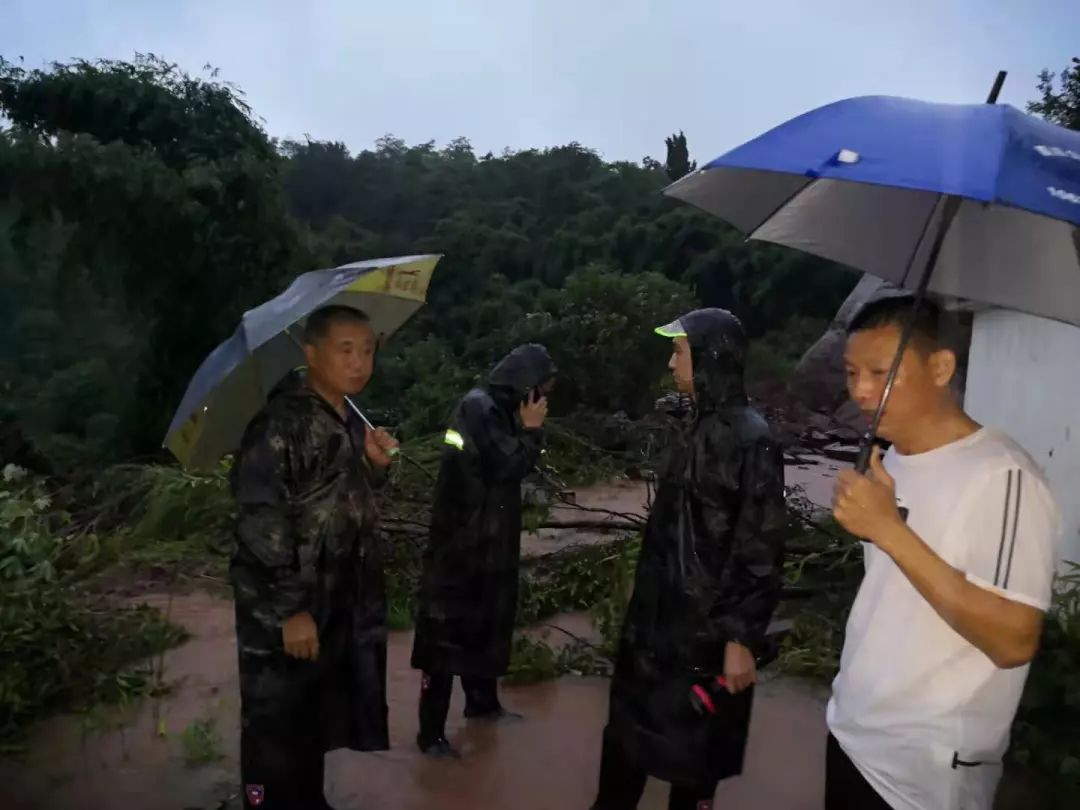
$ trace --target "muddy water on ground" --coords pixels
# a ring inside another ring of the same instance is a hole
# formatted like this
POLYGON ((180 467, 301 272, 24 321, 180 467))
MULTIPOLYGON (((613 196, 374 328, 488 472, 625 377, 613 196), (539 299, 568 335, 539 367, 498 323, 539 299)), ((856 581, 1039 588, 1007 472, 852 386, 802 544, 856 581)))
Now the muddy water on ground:
MULTIPOLYGON (((238 696, 231 602, 203 594, 175 597, 171 616, 192 631, 193 639, 165 656, 165 676, 176 688, 161 700, 149 700, 88 727, 82 718, 60 717, 42 724, 32 736, 25 760, 0 762, 0 807, 4 810, 129 810, 145 808, 202 808, 237 807, 238 696), (220 738, 217 745, 185 747, 184 734, 196 721, 211 719, 220 738), (223 758, 203 765, 189 761, 190 754, 216 752, 223 758)), ((327 759, 327 795, 339 810, 585 810, 593 799, 601 734, 607 711, 607 683, 604 679, 567 677, 540 685, 504 688, 504 703, 527 716, 525 720, 495 725, 463 719, 460 689, 455 694, 447 732, 465 756, 461 762, 427 760, 414 747, 419 676, 408 665, 412 634, 398 632, 390 637, 388 672, 392 751, 374 754, 335 752, 327 759)), ((720 785, 718 807, 779 810, 820 807, 824 735, 821 691, 781 678, 760 687, 744 776, 720 785)), ((590 625, 581 615, 567 614, 550 622, 586 634, 590 625)), ((665 807, 663 785, 650 783, 641 808, 665 807)), ((151 595, 146 601, 164 608, 165 597, 151 595)))
MULTIPOLYGON (((189 629, 193 639, 164 656, 165 680, 175 687, 167 696, 90 717, 59 717, 43 723, 33 733, 23 760, 0 760, 0 810, 124 810, 238 807, 237 763, 239 703, 232 604, 228 600, 198 593, 174 597, 170 617, 189 629), (211 734, 194 734, 201 723, 211 734)), ((607 680, 571 677, 536 685, 504 688, 505 703, 526 715, 525 721, 494 725, 463 720, 460 689, 455 694, 447 732, 466 757, 460 762, 430 761, 414 748, 419 675, 410 668, 411 633, 394 633, 389 643, 388 678, 392 751, 375 754, 335 752, 327 759, 327 795, 340 810, 585 810, 593 798, 602 730, 607 714, 607 680)), ((744 776, 720 784, 717 806, 747 810, 796 810, 820 807, 824 740, 822 691, 781 677, 759 687, 744 776)), ((623 481, 578 490, 576 501, 583 506, 645 516, 647 512, 645 484, 623 481)), ((824 460, 787 468, 788 484, 802 486, 810 500, 827 507, 837 464, 824 460)), ((542 555, 572 544, 610 541, 612 532, 552 528, 522 539, 525 555, 542 555)), ((585 613, 560 614, 528 632, 556 645, 573 636, 597 641, 596 632, 585 613)), ((560 507, 552 512, 552 520, 619 520, 601 514, 560 507)), ((650 782, 641 808, 666 807, 664 786, 650 782)), ((164 610, 169 600, 163 595, 150 595, 142 599, 164 610)))

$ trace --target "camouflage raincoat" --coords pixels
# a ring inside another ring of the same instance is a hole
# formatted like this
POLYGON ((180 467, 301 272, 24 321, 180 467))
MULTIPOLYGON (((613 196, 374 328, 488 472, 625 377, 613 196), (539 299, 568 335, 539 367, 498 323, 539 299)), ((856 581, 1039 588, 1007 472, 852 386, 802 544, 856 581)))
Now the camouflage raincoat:
POLYGON ((658 779, 685 785, 704 785, 741 772, 753 690, 722 699, 715 715, 698 715, 688 699, 692 685, 723 672, 725 644, 733 640, 758 653, 780 592, 783 530, 785 523, 783 456, 764 419, 749 406, 742 379, 746 342, 739 322, 724 310, 708 309, 692 312, 672 326, 689 339, 694 372, 695 412, 685 433, 673 447, 660 476, 639 559, 634 590, 621 635, 611 689, 609 725, 604 733, 639 767, 658 779))
POLYGON ((247 428, 232 476, 238 512, 237 542, 231 568, 235 594, 242 708, 242 767, 245 783, 266 791, 267 805, 295 782, 317 777, 321 796, 322 753, 333 749, 380 750, 388 748, 387 708, 385 692, 386 650, 386 609, 382 551, 375 532, 376 510, 374 491, 383 475, 369 465, 364 450, 364 425, 357 419, 344 420, 327 402, 303 384, 277 393, 247 428), (285 619, 304 610, 310 612, 318 627, 320 651, 317 661, 294 660, 284 654, 281 627, 285 619), (283 785, 273 797, 268 782, 283 785))

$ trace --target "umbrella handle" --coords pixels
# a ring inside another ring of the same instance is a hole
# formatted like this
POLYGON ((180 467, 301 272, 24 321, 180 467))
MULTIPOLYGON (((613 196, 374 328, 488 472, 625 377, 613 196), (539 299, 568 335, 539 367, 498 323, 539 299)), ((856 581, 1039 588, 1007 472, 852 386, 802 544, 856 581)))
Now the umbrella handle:
MULTIPOLYGON (((368 429, 375 431, 375 427, 366 416, 349 397, 345 397, 345 401, 355 414, 361 419, 368 429)), ((395 447, 386 452, 388 456, 393 457, 399 454, 399 448, 395 447)))
POLYGON ((864 436, 863 440, 860 442, 859 453, 855 465, 856 472, 860 475, 865 475, 869 469, 870 459, 871 459, 874 445, 872 439, 864 436))

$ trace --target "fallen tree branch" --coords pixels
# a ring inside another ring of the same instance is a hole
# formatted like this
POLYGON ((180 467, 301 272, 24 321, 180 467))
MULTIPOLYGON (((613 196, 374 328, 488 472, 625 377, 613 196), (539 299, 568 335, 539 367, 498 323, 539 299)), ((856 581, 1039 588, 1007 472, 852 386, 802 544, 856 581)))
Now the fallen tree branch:
POLYGON ((562 502, 561 505, 554 505, 553 508, 574 509, 580 511, 597 514, 604 514, 643 525, 647 522, 647 517, 633 513, 625 513, 597 507, 588 507, 580 505, 560 495, 558 499, 562 502))
POLYGON ((538 525, 540 529, 582 529, 612 531, 627 531, 636 532, 641 528, 641 524, 629 522, 595 521, 581 520, 583 521, 545 521, 538 525))
MULTIPOLYGON (((538 524, 537 529, 618 531, 635 532, 640 531, 640 524, 628 522, 598 521, 581 520, 583 521, 545 521, 538 524)), ((425 533, 430 529, 429 525, 418 521, 391 518, 385 519, 381 524, 381 529, 388 532, 407 534, 420 534, 425 533)))

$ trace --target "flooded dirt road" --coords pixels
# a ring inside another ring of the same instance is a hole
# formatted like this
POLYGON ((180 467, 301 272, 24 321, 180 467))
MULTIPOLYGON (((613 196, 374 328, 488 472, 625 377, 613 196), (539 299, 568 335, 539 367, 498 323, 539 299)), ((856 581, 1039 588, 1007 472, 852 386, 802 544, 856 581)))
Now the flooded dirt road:
MULTIPOLYGON (((231 602, 203 594, 176 596, 170 615, 193 633, 193 639, 165 656, 165 678, 176 686, 169 695, 96 718, 59 717, 43 724, 32 734, 26 759, 0 761, 0 807, 4 810, 120 810, 237 808, 238 693, 231 602)), ((601 734, 607 711, 607 683, 604 679, 568 677, 536 685, 503 689, 505 703, 527 719, 495 725, 463 719, 460 689, 455 694, 447 733, 464 754, 463 761, 434 761, 422 757, 415 747, 418 674, 409 668, 411 633, 394 633, 389 646, 388 681, 392 750, 375 754, 335 752, 327 758, 327 797, 341 810, 585 810, 594 798, 601 734)), ((809 810, 820 807, 825 733, 822 690, 782 678, 763 684, 758 695, 744 776, 721 784, 716 807, 746 810, 809 810)), ((666 792, 662 784, 650 782, 642 808, 665 808, 666 792)), ((149 596, 145 601, 164 608, 165 596, 149 596)))
MULTIPOLYGON (((602 523, 626 524, 627 520, 619 515, 631 515, 645 518, 648 513, 646 484, 641 481, 622 480, 578 489, 574 500, 577 506, 585 507, 585 511, 570 505, 557 502, 552 505, 549 518, 552 523, 586 520, 602 523)), ((785 482, 788 488, 797 491, 815 507, 822 510, 830 510, 836 474, 846 465, 823 456, 807 455, 785 467, 785 482)), ((522 534, 522 552, 524 556, 537 556, 550 553, 571 544, 608 543, 614 536, 611 531, 554 527, 541 529, 536 534, 522 534)))

